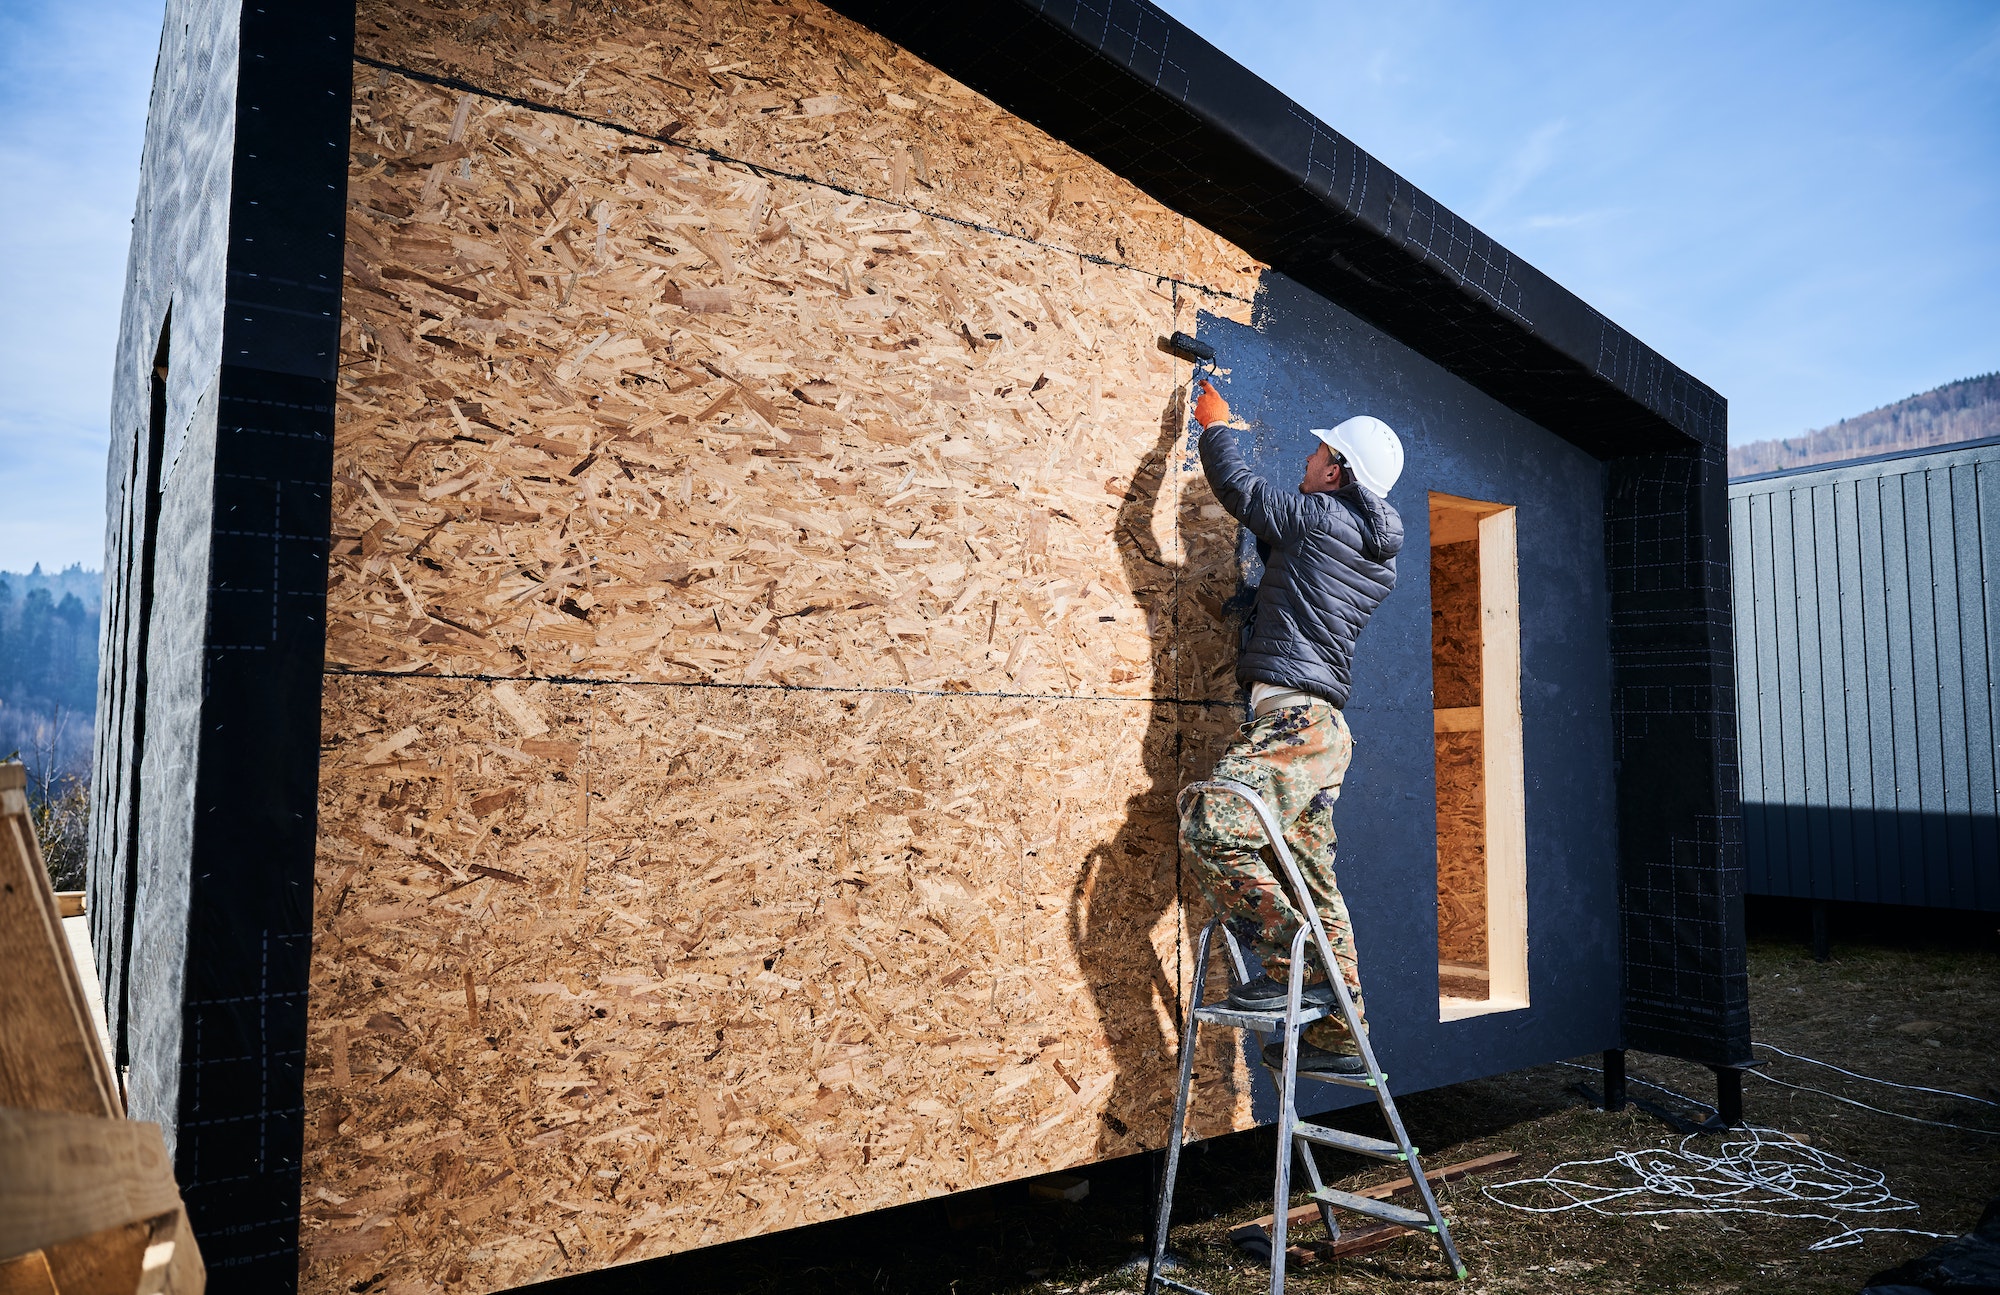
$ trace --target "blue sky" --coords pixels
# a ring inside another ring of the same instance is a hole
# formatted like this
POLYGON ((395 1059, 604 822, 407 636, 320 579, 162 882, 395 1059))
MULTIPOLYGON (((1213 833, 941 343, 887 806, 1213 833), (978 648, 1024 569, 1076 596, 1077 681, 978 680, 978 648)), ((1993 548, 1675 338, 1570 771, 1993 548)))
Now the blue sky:
MULTIPOLYGON (((1461 1, 1165 0, 1165 7, 1340 131, 1730 398, 1734 440, 1798 433, 1957 378, 2000 368, 2000 5, 1978 2, 1613 4, 1558 0, 1514 5, 1461 1)), ((0 0, 0 332, 0 569, 101 561, 103 482, 111 367, 146 103, 157 47, 160 0, 0 0)))
POLYGON ((2000 6, 1992 3, 1619 3, 1537 0, 1533 3, 1223 3, 1219 0, 1165 0, 1162 6, 1348 137, 1730 399, 1732 441, 1796 434, 1962 377, 2000 369, 2000 6))
POLYGON ((147 103, 160 34, 161 2, 108 3, 103 0, 0 0, 0 207, 0 421, 0 569, 102 564, 104 483, 112 367, 147 103))

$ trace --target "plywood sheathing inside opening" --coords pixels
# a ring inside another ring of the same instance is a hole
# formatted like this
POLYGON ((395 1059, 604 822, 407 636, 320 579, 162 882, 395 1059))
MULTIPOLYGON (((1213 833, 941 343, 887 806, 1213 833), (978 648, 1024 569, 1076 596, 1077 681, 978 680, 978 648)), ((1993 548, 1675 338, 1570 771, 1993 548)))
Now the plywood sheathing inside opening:
MULTIPOLYGON (((1482 641, 1478 543, 1475 538, 1435 543, 1452 535, 1450 513, 1434 509, 1431 584, 1434 705, 1441 717, 1435 735, 1440 963, 1460 963, 1484 971, 1487 954, 1484 740, 1480 725, 1462 723, 1467 711, 1475 722, 1482 699, 1481 680, 1482 641)), ((1456 997, 1486 998, 1485 986, 1462 973, 1448 976, 1444 991, 1456 997)))
MULTIPOLYGON (((1161 721, 1162 704, 785 693, 645 686, 328 679, 308 1073, 307 1289, 329 1290, 378 1273, 479 1291, 739 1237, 1159 1145, 1171 1100, 1174 979, 1192 964, 1177 908, 1170 800, 1231 726, 1161 721)), ((1247 1079, 1226 1039, 1201 1064, 1234 1083, 1205 1083, 1195 1128, 1208 1135, 1248 1121, 1247 1079)))

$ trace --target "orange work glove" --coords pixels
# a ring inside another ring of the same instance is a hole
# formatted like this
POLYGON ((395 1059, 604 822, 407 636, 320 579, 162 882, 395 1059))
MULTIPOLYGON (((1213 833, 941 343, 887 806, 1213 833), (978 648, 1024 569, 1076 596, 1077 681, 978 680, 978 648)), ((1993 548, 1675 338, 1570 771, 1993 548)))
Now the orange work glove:
POLYGON ((1201 391, 1194 408, 1194 419, 1204 430, 1216 424, 1228 422, 1230 415, 1229 406, 1209 381, 1203 380, 1200 385, 1201 391))

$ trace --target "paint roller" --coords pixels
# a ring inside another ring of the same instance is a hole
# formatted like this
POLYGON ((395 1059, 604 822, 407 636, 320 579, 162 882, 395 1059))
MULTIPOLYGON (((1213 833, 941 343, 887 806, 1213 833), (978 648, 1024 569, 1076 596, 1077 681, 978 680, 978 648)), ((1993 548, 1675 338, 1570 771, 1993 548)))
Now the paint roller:
POLYGON ((1164 349, 1182 360, 1198 366, 1207 366, 1211 371, 1217 354, 1213 346, 1183 332, 1176 331, 1164 341, 1164 349))
POLYGON ((1199 398, 1201 382, 1214 377, 1217 354, 1214 346, 1183 332, 1176 331, 1159 343, 1162 350, 1193 366, 1188 399, 1191 403, 1199 398))
POLYGON ((1213 373, 1217 354, 1213 346, 1183 332, 1176 331, 1162 342, 1162 348, 1176 357, 1195 366, 1197 378, 1204 372, 1213 373))

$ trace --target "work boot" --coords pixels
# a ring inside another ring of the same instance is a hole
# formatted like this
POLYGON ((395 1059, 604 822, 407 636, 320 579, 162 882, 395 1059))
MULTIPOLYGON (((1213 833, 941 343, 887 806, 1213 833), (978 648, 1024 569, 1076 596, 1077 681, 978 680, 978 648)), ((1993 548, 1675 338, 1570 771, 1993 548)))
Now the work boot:
MULTIPOLYGON (((1236 1010, 1263 1012, 1285 1010, 1288 997, 1288 982, 1275 979, 1267 974, 1261 974, 1248 982, 1232 989, 1228 996, 1228 1005, 1236 1010)), ((1331 1007, 1335 1000, 1329 982, 1321 981, 1303 987, 1301 1005, 1331 1007)))
MULTIPOLYGON (((1306 1076, 1328 1074, 1346 1076, 1362 1075, 1367 1072, 1366 1064, 1358 1053, 1333 1052, 1302 1041, 1298 1047, 1297 1073, 1306 1076)), ((1262 1051, 1263 1062, 1274 1071, 1281 1071, 1284 1063, 1283 1041, 1274 1040, 1265 1045, 1262 1051)))

